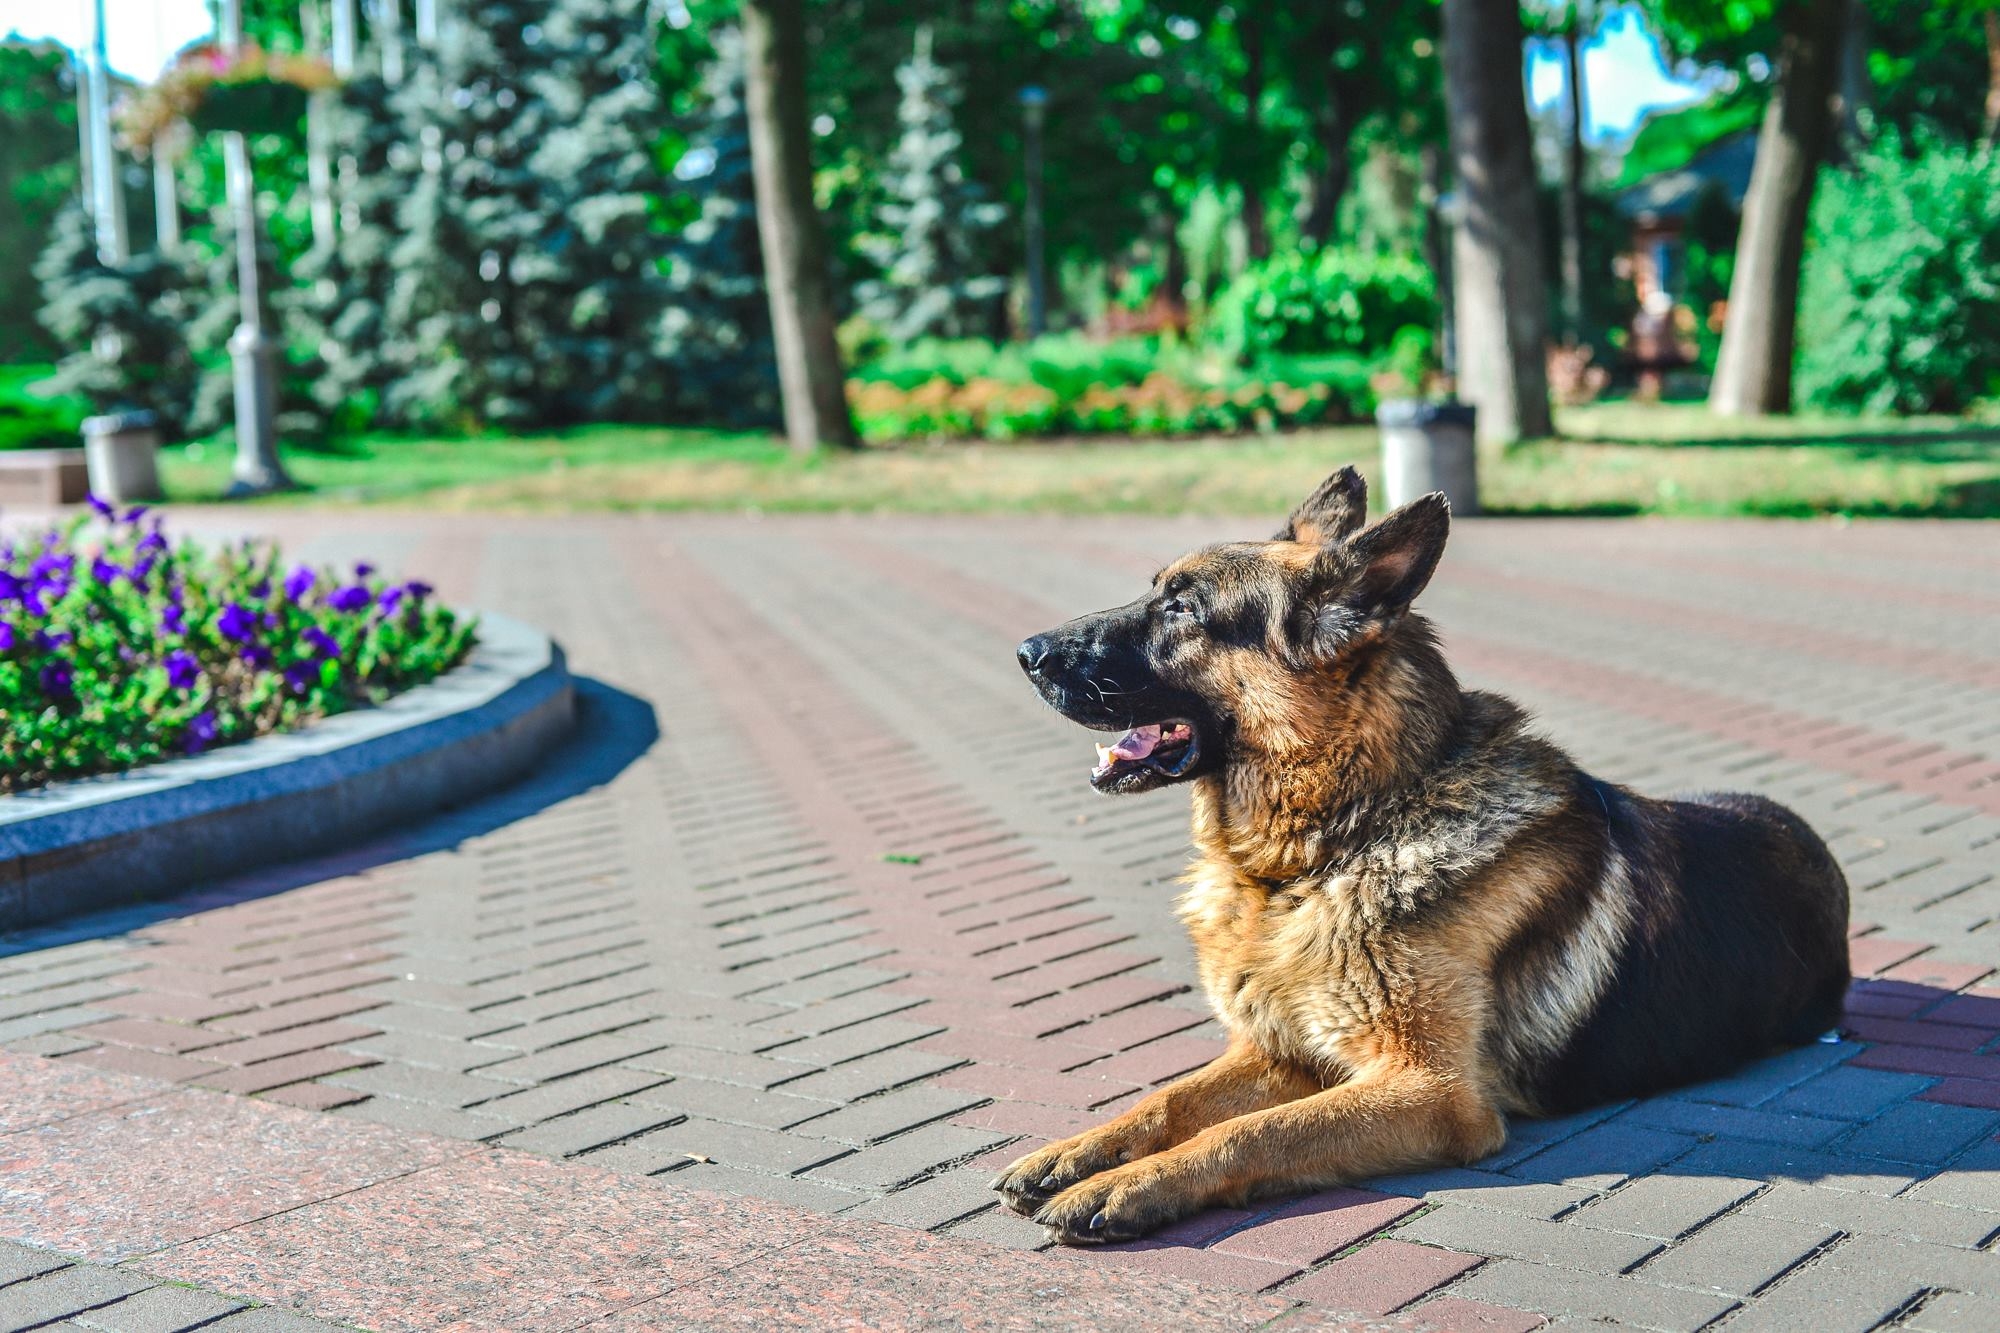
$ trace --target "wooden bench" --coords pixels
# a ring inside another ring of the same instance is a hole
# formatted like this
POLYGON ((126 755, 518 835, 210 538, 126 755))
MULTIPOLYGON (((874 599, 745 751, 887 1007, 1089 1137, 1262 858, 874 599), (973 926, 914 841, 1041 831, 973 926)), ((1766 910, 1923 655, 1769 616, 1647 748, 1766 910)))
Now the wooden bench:
POLYGON ((84 450, 80 448, 0 450, 0 510, 11 508, 52 509, 61 505, 81 503, 88 493, 88 479, 84 450))

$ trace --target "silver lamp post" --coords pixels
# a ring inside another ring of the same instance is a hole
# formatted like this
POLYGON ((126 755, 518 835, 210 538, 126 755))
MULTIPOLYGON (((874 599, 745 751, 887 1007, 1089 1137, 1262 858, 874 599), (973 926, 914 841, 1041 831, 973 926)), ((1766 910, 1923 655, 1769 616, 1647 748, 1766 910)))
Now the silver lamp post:
POLYGON ((122 264, 130 257, 125 201, 118 177, 118 163, 112 139, 109 115, 109 74, 104 0, 94 0, 92 7, 92 31, 85 71, 88 82, 87 100, 89 141, 87 159, 90 176, 91 204, 99 257, 106 265, 122 264))
POLYGON ((1030 337, 1042 335, 1047 329, 1047 295, 1043 206, 1043 135, 1047 98, 1046 90, 1038 86, 1022 88, 1018 96, 1024 115, 1024 155, 1025 189, 1024 231, 1028 285, 1027 325, 1030 337))
MULTIPOLYGON (((258 256, 259 230, 252 165, 245 134, 231 131, 224 138, 227 189, 236 236, 241 321, 227 343, 233 362, 237 454, 229 497, 244 497, 286 488, 292 484, 276 453, 275 343, 268 333, 258 256)), ((219 41, 224 52, 236 54, 243 46, 242 0, 221 0, 219 41)))

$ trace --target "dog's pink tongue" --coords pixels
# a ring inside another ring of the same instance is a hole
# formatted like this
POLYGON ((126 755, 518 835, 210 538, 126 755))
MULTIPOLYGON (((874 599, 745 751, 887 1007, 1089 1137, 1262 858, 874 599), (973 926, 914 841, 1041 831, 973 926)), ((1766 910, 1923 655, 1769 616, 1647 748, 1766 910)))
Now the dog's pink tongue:
POLYGON ((1119 760, 1134 761, 1146 758, 1158 745, 1162 738, 1162 728, 1157 725, 1148 725, 1127 732, 1109 748, 1108 755, 1119 760))
POLYGON ((1162 729, 1155 724, 1130 730, 1109 746, 1096 744, 1097 762, 1094 772, 1100 775, 1107 773, 1116 762, 1141 760, 1150 755, 1162 741, 1162 729))

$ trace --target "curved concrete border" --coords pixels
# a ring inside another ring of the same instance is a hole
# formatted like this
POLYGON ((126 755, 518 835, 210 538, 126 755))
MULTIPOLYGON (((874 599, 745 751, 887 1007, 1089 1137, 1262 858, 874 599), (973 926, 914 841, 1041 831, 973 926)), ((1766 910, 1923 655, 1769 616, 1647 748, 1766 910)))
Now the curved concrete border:
POLYGON ((117 775, 76 780, 0 799, 0 930, 10 930, 84 912, 157 897, 260 865, 315 854, 485 793, 520 777, 572 728, 574 692, 560 648, 538 630, 504 617, 484 613, 472 657, 435 681, 399 694, 380 707, 335 716, 299 732, 273 735, 117 775))

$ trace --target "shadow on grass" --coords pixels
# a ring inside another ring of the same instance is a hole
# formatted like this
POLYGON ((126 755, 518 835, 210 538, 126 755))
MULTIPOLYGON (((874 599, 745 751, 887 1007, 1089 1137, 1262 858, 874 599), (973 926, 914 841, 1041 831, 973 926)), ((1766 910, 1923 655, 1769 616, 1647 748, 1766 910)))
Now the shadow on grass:
POLYGON ((661 734, 654 708, 648 701, 592 678, 575 678, 576 726, 569 739, 543 759, 528 778, 462 806, 434 813, 404 827, 386 830, 347 850, 242 873, 206 889, 192 890, 170 898, 112 909, 0 936, 0 958, 47 949, 74 942, 124 934, 158 922, 260 898, 455 847, 611 782, 655 744, 661 734))
POLYGON ((1803 448, 1852 450, 1857 458, 1893 457, 1921 461, 1975 461, 2000 455, 2000 426, 1982 425, 1883 431, 1869 429, 1812 431, 1797 434, 1676 437, 1589 432, 1563 436, 1548 443, 1646 448, 1803 448))

